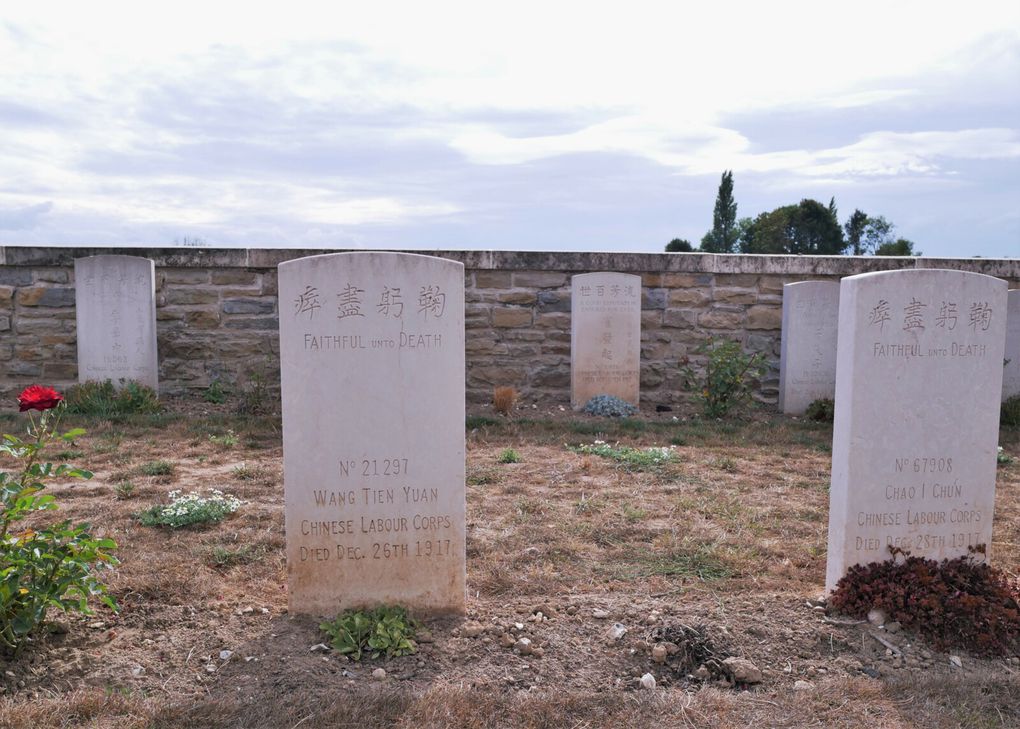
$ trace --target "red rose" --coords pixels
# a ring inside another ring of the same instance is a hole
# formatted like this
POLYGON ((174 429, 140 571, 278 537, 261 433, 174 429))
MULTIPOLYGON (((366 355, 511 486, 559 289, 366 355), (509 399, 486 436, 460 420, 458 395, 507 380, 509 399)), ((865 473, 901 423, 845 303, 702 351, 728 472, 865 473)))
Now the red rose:
POLYGON ((43 411, 56 407, 63 399, 62 395, 53 389, 37 385, 30 385, 18 396, 19 407, 19 411, 23 412, 32 409, 43 411))

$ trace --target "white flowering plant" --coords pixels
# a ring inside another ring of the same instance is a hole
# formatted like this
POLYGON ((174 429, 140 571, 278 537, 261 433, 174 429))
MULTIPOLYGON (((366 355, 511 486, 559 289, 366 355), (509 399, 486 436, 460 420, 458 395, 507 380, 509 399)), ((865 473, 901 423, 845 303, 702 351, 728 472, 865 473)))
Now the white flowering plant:
POLYGON ((143 512, 139 516, 140 523, 146 526, 165 526, 176 528, 197 524, 217 523, 238 510, 245 503, 233 496, 214 489, 206 497, 195 491, 185 493, 177 489, 168 493, 170 503, 165 505, 158 504, 143 512))
POLYGON ((595 440, 591 445, 584 444, 577 446, 568 446, 569 449, 582 454, 595 455, 613 460, 621 464, 630 470, 654 469, 678 460, 675 446, 636 448, 628 446, 611 445, 601 440, 595 440))

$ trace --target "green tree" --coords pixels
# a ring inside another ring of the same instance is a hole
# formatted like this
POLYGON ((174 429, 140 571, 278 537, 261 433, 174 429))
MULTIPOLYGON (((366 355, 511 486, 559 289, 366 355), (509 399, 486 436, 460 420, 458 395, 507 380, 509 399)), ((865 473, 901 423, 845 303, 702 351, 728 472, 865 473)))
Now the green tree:
POLYGON ((844 229, 847 246, 852 255, 858 256, 863 255, 867 252, 866 246, 863 237, 869 218, 862 210, 855 209, 854 213, 848 218, 845 224, 844 229))
POLYGON ((913 242, 904 238, 900 238, 896 240, 883 243, 875 249, 875 256, 920 256, 922 251, 914 251, 913 246, 913 242))
POLYGON ((834 207, 828 207, 815 200, 805 199, 796 205, 787 205, 759 215, 744 231, 740 244, 740 251, 746 253, 773 254, 841 255, 846 247, 842 230, 833 216, 834 207))
POLYGON ((675 238, 666 245, 665 250, 667 252, 692 252, 694 249, 691 243, 685 239, 675 238))
POLYGON ((738 235, 736 220, 737 205, 733 197, 733 178, 732 171, 726 171, 722 174, 713 214, 713 227, 701 240, 701 250, 705 252, 730 253, 736 250, 738 235))
POLYGON ((873 217, 869 215, 863 233, 864 249, 868 251, 873 251, 877 252, 879 248, 885 245, 896 243, 892 232, 895 227, 892 223, 888 221, 882 216, 873 217))

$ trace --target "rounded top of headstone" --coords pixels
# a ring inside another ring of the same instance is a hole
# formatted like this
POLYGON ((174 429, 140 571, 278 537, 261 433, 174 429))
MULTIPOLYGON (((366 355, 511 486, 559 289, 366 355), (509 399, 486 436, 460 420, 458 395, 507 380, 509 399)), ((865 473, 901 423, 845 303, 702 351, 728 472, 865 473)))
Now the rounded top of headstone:
POLYGON ((1000 285, 1005 288, 1007 284, 1005 280, 985 274, 951 269, 926 268, 922 269, 904 269, 863 273, 842 278, 840 282, 852 282, 878 280, 890 278, 915 279, 919 281, 948 277, 955 277, 959 280, 979 281, 984 280, 990 285, 1000 285))
POLYGON ((450 259, 429 255, 387 251, 355 251, 347 252, 330 253, 293 259, 279 263, 278 270, 329 261, 352 261, 367 262, 378 261, 379 263, 400 261, 415 262, 420 265, 448 266, 463 270, 464 264, 450 259))

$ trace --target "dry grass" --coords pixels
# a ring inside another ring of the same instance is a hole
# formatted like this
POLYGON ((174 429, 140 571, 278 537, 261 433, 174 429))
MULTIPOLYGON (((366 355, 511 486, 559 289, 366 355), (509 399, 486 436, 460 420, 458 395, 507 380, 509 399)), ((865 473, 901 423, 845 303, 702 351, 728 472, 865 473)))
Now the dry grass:
MULTIPOLYGON (((458 638, 456 622, 431 622, 435 640, 421 654, 385 663, 392 678, 377 684, 368 677, 374 665, 354 666, 308 652, 320 638, 313 622, 286 616, 282 479, 278 421, 268 418, 205 418, 162 416, 84 423, 89 432, 66 450, 97 475, 91 482, 56 485, 65 517, 90 521, 119 542, 122 565, 109 580, 123 611, 69 619, 67 636, 49 636, 12 664, 0 705, 0 727, 470 727, 957 727, 1020 727, 1020 667, 964 656, 965 671, 951 671, 944 655, 899 668, 859 627, 826 624, 804 601, 821 593, 824 574, 830 432, 826 426, 763 416, 746 423, 474 419, 469 425, 467 484, 469 614, 487 626, 522 622, 546 656, 530 661, 498 647, 497 641, 458 638), (724 637, 734 654, 748 657, 766 672, 764 684, 747 693, 656 669, 642 644, 663 621, 708 625, 724 637), (240 512, 219 525, 174 531, 140 527, 134 515, 175 489, 220 488, 249 502, 240 512), (638 447, 676 445, 677 459, 661 468, 636 470, 564 447, 598 439, 638 447), (649 670, 660 671, 657 692, 634 691, 634 678, 649 670), (613 621, 625 622, 630 632, 620 645, 607 641, 606 630, 613 621), (143 465, 172 459, 172 473, 145 474, 143 465), (114 487, 126 479, 136 486, 130 499, 118 499, 114 487), (556 618, 540 626, 527 622, 538 606, 556 618), (497 463, 506 447, 520 452, 521 463, 497 463), (214 658, 227 646, 236 657, 222 664, 214 658), (226 448, 221 434, 235 432, 237 443, 226 448), (594 608, 611 613, 609 621, 592 619, 594 608), (811 682, 809 691, 793 691, 797 679, 811 682), (874 668, 879 678, 864 676, 861 667, 874 668)), ((1020 462, 999 468, 993 559, 1007 571, 1020 572, 1020 462)), ((1004 431, 1001 444, 1020 454, 1020 432, 1004 431)))

